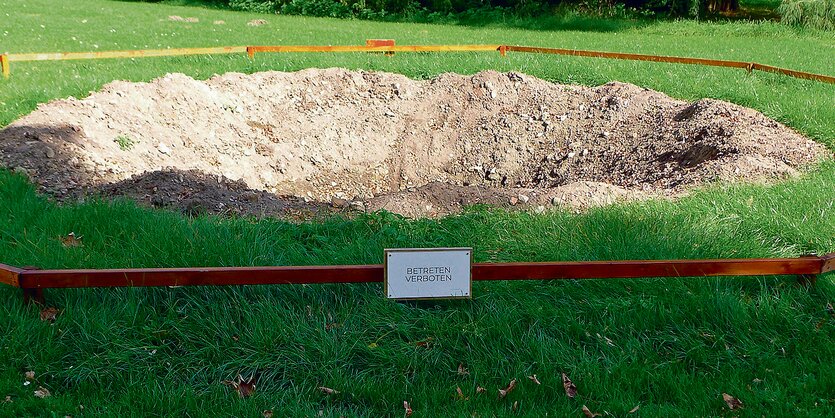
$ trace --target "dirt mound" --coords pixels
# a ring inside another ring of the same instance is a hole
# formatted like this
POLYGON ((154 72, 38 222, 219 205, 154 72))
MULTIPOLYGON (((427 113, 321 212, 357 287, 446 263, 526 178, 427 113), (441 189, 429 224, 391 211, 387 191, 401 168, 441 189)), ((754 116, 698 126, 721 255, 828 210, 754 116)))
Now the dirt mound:
POLYGON ((267 72, 249 75, 230 73, 200 82, 180 74, 171 74, 148 83, 112 82, 83 100, 72 98, 50 102, 0 131, 0 162, 26 173, 46 191, 60 197, 100 191, 108 195, 127 195, 169 206, 187 208, 198 204, 207 211, 228 211, 230 201, 239 213, 276 215, 303 209, 384 209, 413 216, 444 215, 472 203, 529 206, 565 205, 580 207, 657 194, 676 194, 704 182, 783 178, 827 155, 825 148, 753 110, 717 100, 700 100, 689 104, 637 86, 615 82, 594 88, 554 84, 522 74, 487 71, 470 76, 446 74, 421 82, 397 74, 358 72, 336 69, 313 69, 293 73, 267 72))

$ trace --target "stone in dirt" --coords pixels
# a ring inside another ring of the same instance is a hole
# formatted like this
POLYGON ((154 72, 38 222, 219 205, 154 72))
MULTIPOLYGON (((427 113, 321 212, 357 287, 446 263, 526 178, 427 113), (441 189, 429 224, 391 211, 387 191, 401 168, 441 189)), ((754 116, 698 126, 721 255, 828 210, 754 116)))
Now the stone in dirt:
POLYGON ((409 216, 440 216, 460 211, 463 205, 484 203, 504 207, 537 208, 555 205, 576 209, 651 196, 677 196, 698 185, 713 182, 776 180, 791 176, 819 160, 832 157, 824 147, 753 110, 707 98, 690 103, 629 84, 614 82, 594 87, 555 84, 522 74, 486 71, 469 76, 444 73, 430 80, 410 80, 403 75, 334 69, 312 69, 296 72, 230 73, 199 82, 181 74, 170 74, 147 83, 111 82, 85 99, 68 98, 48 103, 0 131, 0 164, 28 175, 44 191, 68 200, 92 193, 129 196, 151 205, 181 209, 190 213, 213 212, 297 218, 297 213, 384 209, 409 216), (113 140, 121 136, 133 138, 133 146, 123 149, 113 140), (185 181, 165 183, 184 175, 185 181))

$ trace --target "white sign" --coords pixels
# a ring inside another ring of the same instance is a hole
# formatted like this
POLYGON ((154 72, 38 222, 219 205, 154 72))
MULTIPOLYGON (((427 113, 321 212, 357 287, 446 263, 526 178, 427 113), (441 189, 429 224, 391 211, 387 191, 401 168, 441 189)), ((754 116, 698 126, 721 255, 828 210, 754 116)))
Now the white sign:
POLYGON ((432 248, 430 249, 385 249, 385 291, 388 298, 396 299, 467 298, 471 298, 471 278, 472 248, 432 248))

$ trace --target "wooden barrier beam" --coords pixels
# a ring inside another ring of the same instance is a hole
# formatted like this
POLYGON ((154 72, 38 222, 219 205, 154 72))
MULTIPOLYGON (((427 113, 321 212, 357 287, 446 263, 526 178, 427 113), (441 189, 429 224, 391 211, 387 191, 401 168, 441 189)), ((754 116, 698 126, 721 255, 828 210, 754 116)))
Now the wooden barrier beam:
POLYGON ((624 53, 582 50, 518 46, 506 46, 507 51, 550 54, 589 57, 621 59, 624 60, 634 60, 673 63, 703 65, 736 68, 746 68, 750 63, 734 61, 697 58, 668 56, 660 56, 644 54, 624 53))
POLYGON ((5 54, 0 54, 0 72, 2 72, 3 77, 7 79, 10 77, 10 63, 8 54, 4 53, 5 54))
POLYGON ((151 57, 211 54, 240 53, 245 52, 252 59, 256 52, 278 52, 293 53, 316 52, 381 52, 391 55, 397 52, 462 52, 499 51, 503 57, 509 51, 618 59, 698 65, 732 68, 743 68, 750 72, 754 70, 776 73, 793 77, 835 84, 835 77, 781 68, 757 63, 699 58, 667 56, 567 49, 504 45, 409 45, 397 46, 392 39, 368 39, 365 45, 307 46, 248 46, 197 48, 181 48, 154 50, 47 53, 7 54, 0 55, 0 65, 5 78, 9 77, 9 62, 16 61, 73 60, 86 59, 151 57))
POLYGON ((341 45, 336 45, 332 46, 251 46, 253 52, 299 53, 310 52, 462 52, 495 51, 499 49, 500 45, 418 45, 386 46, 341 45))
POLYGON ((58 60, 98 59, 115 58, 154 57, 214 54, 241 53, 247 52, 247 47, 243 46, 235 47, 184 48, 148 50, 101 51, 97 52, 76 52, 54 53, 39 53, 9 54, 8 56, 10 61, 35 61, 58 60))
POLYGON ((8 285, 15 287, 20 287, 19 278, 19 274, 24 270, 3 264, 0 264, 0 283, 8 285))
POLYGON ((621 53, 553 48, 549 48, 518 46, 505 46, 507 51, 550 54, 617 59, 659 62, 708 66, 745 69, 749 72, 757 70, 776 73, 802 79, 812 80, 835 84, 835 77, 787 69, 751 62, 746 62, 697 58, 668 56, 660 56, 644 54, 621 53))
POLYGON ((787 69, 756 63, 752 63, 752 69, 767 72, 776 73, 793 77, 798 78, 811 80, 824 82, 832 84, 835 84, 835 77, 831 76, 810 73, 787 69))
MULTIPOLYGON (((383 282, 383 264, 368 265, 313 266, 178 268, 148 269, 66 270, 20 270, 18 274, 19 287, 26 289, 92 287, 230 285, 354 283, 383 282)), ((472 266, 472 276, 475 281, 517 280, 590 279, 660 277, 754 276, 787 275, 817 275, 830 271, 835 265, 835 253, 822 257, 817 256, 794 258, 751 259, 606 261, 580 262, 496 263, 477 263, 472 266)))

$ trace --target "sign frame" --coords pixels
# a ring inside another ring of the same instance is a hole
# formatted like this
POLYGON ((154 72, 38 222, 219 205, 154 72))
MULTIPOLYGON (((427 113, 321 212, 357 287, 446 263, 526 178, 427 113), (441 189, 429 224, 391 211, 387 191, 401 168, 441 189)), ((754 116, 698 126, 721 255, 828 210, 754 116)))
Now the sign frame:
POLYGON ((413 300, 417 301, 440 300, 453 300, 472 299, 472 281, 473 251, 473 247, 437 247, 433 248, 390 248, 384 249, 384 261, 383 266, 384 280, 384 294, 387 299, 398 301, 409 301, 413 300), (430 252, 444 252, 446 251, 467 251, 469 256, 468 277, 468 294, 459 296, 418 297, 395 298, 389 295, 389 258, 392 253, 407 253, 411 252, 415 253, 430 252))

